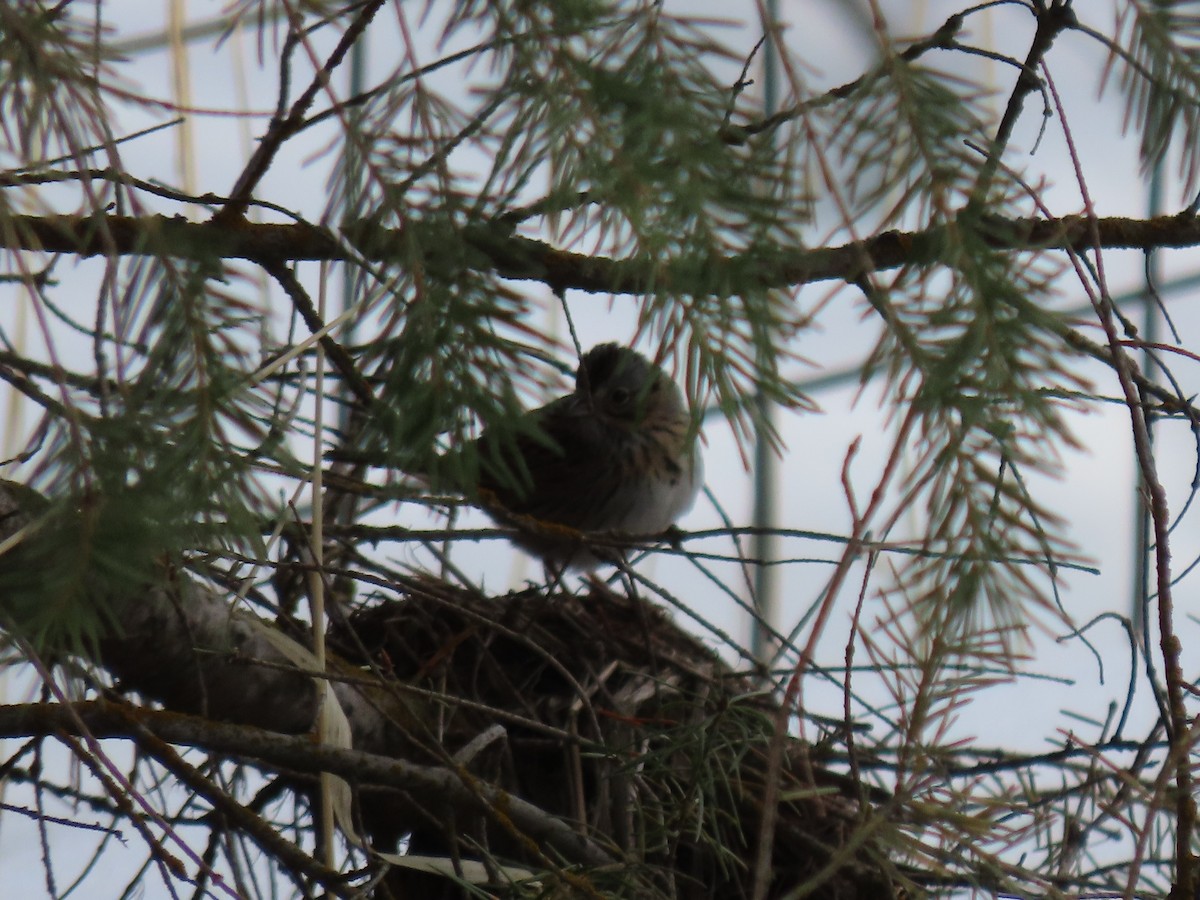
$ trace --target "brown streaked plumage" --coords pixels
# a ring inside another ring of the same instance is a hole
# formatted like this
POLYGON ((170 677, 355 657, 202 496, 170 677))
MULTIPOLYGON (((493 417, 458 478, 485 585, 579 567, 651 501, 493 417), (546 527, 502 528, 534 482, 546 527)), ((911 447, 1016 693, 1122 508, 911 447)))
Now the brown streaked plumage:
POLYGON ((522 533, 520 544, 555 566, 593 567, 600 559, 583 546, 585 533, 657 534, 667 529, 691 507, 703 481, 703 466, 681 389, 658 367, 633 350, 612 343, 592 347, 579 362, 574 392, 526 414, 537 427, 504 445, 486 433, 475 443, 480 454, 481 473, 478 485, 485 509, 497 520, 518 527, 522 533))

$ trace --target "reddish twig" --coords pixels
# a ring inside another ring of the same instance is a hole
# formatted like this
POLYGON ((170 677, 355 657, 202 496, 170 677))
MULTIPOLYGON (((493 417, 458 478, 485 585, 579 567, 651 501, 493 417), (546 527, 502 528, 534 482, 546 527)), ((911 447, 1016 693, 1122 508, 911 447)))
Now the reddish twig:
MULTIPOLYGON (((383 4, 384 0, 372 0, 363 7, 344 33, 322 68, 315 75, 312 81, 291 107, 287 116, 275 116, 230 193, 230 201, 214 216, 213 221, 227 223, 243 217, 249 205, 254 189, 268 170, 275 156, 285 141, 304 127, 306 115, 321 88, 328 84, 329 76, 339 65, 383 4)), ((280 79, 281 103, 283 102, 287 79, 286 75, 280 79)), ((282 58, 285 69, 290 54, 285 51, 282 58)))
MULTIPOLYGON (((1194 897, 1195 861, 1190 850, 1197 814, 1188 759, 1190 748, 1187 713, 1184 701, 1184 678, 1180 662, 1181 644, 1174 631, 1172 579, 1170 574, 1169 513, 1166 492, 1158 476, 1144 406, 1131 374, 1134 368, 1114 323, 1113 307, 1106 284, 1098 231, 1094 231, 1097 281, 1101 293, 1092 301, 1107 338, 1112 361, 1130 417, 1135 452, 1142 480, 1148 496, 1154 537, 1158 619, 1167 695, 1168 732, 1171 748, 1168 759, 1174 763, 1176 788, 1176 879, 1172 895, 1189 898, 1194 897)), ((1097 218, 1063 106, 1048 71, 1043 71, 1059 118, 1083 199, 1088 220, 1094 223, 1097 218)), ((1136 863, 1130 871, 1130 890, 1137 871, 1136 863)))

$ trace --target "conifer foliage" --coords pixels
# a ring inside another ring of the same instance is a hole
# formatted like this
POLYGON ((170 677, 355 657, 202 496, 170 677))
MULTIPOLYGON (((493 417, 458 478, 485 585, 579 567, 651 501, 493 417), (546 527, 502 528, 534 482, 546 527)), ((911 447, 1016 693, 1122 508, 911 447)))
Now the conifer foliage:
POLYGON ((164 40, 133 34, 123 4, 101 0, 0 2, 0 377, 6 385, 8 466, 0 486, 0 632, 11 701, 0 706, 0 846, 38 847, 45 894, 200 896, 784 898, 1118 896, 1191 898, 1200 893, 1195 796, 1195 625, 1182 605, 1190 492, 1161 470, 1163 435, 1200 435, 1186 330, 1163 339, 1138 330, 1109 279, 1134 252, 1154 282, 1165 249, 1200 245, 1200 2, 1115 0, 1112 11, 1064 0, 964 3, 923 35, 912 32, 908 2, 801 3, 855 48, 852 76, 834 85, 804 55, 813 35, 749 2, 707 19, 688 4, 642 0, 237 0, 201 23, 168 22, 164 40), (577 535, 608 562, 590 577, 554 569, 508 589, 512 527, 476 517, 479 433, 501 448, 546 439, 523 411, 568 388, 581 351, 614 322, 681 385, 708 440, 713 497, 679 535, 577 535), (820 432, 822 345, 861 348, 854 373, 880 427, 831 451, 842 504, 805 532, 719 508, 722 486, 769 455, 794 479, 822 464, 786 440, 795 421, 820 432), (1093 489, 1061 462, 1077 455, 1079 422, 1115 409, 1138 479, 1137 597, 1078 599, 1097 561, 1057 497, 1093 489), (1108 697, 1103 665, 1127 665, 1115 704, 1080 700, 1037 737, 982 747, 960 718, 1033 690, 1046 634, 1083 649, 1106 619, 1124 636, 1079 680, 1108 697), (1102 180, 1140 178, 1084 165, 1092 139, 1133 147, 1172 213, 1138 220, 1103 206, 1102 180), (1124 112, 1101 137, 1073 98, 1097 94, 1124 112), (721 603, 759 621, 755 648, 712 613, 721 603), (249 98, 183 87, 192 75, 255 86, 249 98), (777 604, 753 596, 759 566, 775 571, 777 604), (776 556, 753 560, 747 540, 768 534, 776 556))

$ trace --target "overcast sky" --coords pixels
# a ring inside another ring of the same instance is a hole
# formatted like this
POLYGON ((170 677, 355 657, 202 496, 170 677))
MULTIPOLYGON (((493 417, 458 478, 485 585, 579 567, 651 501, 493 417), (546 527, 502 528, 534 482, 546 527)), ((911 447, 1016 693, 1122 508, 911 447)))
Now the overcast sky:
MULTIPOLYGON (((1080 448, 1061 447, 1062 478, 1032 480, 1031 491, 1066 520, 1066 533, 1102 573, 1063 575, 1063 603, 1078 626, 1107 611, 1128 612, 1132 582, 1133 471, 1128 415, 1119 405, 1096 406, 1070 418, 1080 448)), ((852 471, 860 496, 869 492, 890 447, 890 428, 875 386, 847 385, 813 392, 821 412, 778 417, 786 448, 779 462, 778 526, 841 535, 850 524, 839 476, 848 446, 863 441, 852 471)), ((1123 702, 1128 671, 1127 645, 1116 623, 1102 623, 1090 636, 1106 661, 1102 686, 1094 657, 1078 641, 1058 642, 1064 627, 1042 616, 1024 669, 1066 679, 993 687, 964 710, 957 731, 980 744, 1039 749, 1061 739, 1062 709, 1101 713, 1108 699, 1123 702)), ((1125 102, 1113 85, 1102 97, 1097 89, 1106 51, 1079 34, 1061 37, 1048 61, 1064 103, 1089 189, 1098 214, 1140 216, 1147 211, 1147 192, 1134 141, 1121 138, 1125 102)), ((253 34, 234 35, 218 49, 211 40, 196 41, 182 57, 160 50, 140 51, 119 69, 136 90, 172 99, 172 59, 183 62, 195 108, 244 108, 268 114, 274 103, 277 75, 273 65, 256 66, 253 34)), ((206 117, 190 135, 178 128, 122 146, 126 167, 139 176, 183 184, 178 141, 191 139, 194 191, 227 193, 266 120, 206 117)), ((783 15, 794 17, 785 37, 816 91, 852 79, 867 67, 871 46, 846 3, 796 0, 782 3, 783 15)), ((799 336, 796 350, 813 365, 794 370, 802 381, 861 362, 879 332, 859 295, 842 288, 824 310, 814 329, 799 336)), ((1048 184, 1041 197, 1055 215, 1081 212, 1083 206, 1059 122, 1050 120, 1034 154, 1030 154, 1042 123, 1040 97, 1031 96, 1007 162, 1022 167, 1027 182, 1048 184)), ((326 202, 330 154, 321 155, 330 134, 313 132, 282 153, 259 192, 310 218, 319 218, 326 202)), ((744 641, 748 632, 745 618, 725 596, 682 561, 660 558, 643 563, 644 571, 704 616, 744 641)), ((736 524, 750 523, 750 480, 725 424, 711 420, 705 431, 708 483, 736 524)), ((568 301, 587 344, 630 340, 634 300, 572 293, 568 301)), ((1186 428, 1171 423, 1157 430, 1159 473, 1169 489, 1173 514, 1184 504, 1195 465, 1195 446, 1186 428)), ((1023 57, 1032 34, 1032 20, 1019 8, 1002 8, 972 18, 964 40, 1023 57)), ((786 631, 817 596, 832 567, 810 561, 782 567, 778 574, 779 627, 786 631)), ((496 590, 540 573, 540 567, 489 543, 459 556, 461 562, 496 590)), ((895 35, 927 35, 962 3, 882 1, 895 35)), ((142 35, 163 27, 166 2, 106 3, 105 18, 119 36, 142 35)), ((939 55, 928 58, 993 88, 996 108, 1006 100, 1014 77, 1011 68, 987 59, 939 55)), ((1141 286, 1143 261, 1138 253, 1109 252, 1103 262, 1114 295, 1141 286)), ((1185 347, 1193 348, 1200 323, 1191 290, 1163 295, 1185 347)), ((859 581, 853 576, 824 643, 820 661, 833 665, 841 661, 847 622, 859 581)), ((1173 532, 1176 571, 1200 554, 1200 528, 1191 514, 1173 532)), ((64 260, 55 275, 91 302, 98 265, 64 260)), ((780 543, 787 558, 837 559, 838 545, 797 539, 780 543)), ((368 43, 368 68, 390 65, 385 37, 396 12, 389 7, 368 43)), ((166 112, 130 105, 120 108, 119 134, 171 118, 166 112)), ((0 286, 5 327, 13 331, 33 328, 11 288, 0 286)), ((1165 278, 1200 270, 1194 251, 1161 253, 1165 278)), ((1079 3, 1079 15, 1102 32, 1110 30, 1114 12, 1108 2, 1079 3)), ((743 54, 759 38, 756 26, 734 24, 717 32, 743 54)), ((720 517, 703 498, 682 525, 686 529, 720 527, 720 517)), ((797 308, 809 310, 828 299, 832 285, 815 285, 796 292, 797 308)), ((1108 369, 1080 366, 1100 394, 1117 395, 1116 381, 1108 369)), ((1172 369, 1188 392, 1196 391, 1195 361, 1177 356, 1172 369)), ((1070 309, 1087 300, 1069 273, 1055 302, 1070 309)), ((840 716, 841 697, 813 690, 807 699, 814 709, 840 716)), ((14 829, 0 828, 0 861, 30 849, 13 845, 14 829)), ((1188 202, 1168 171, 1165 207, 1172 212, 1188 202)), ((0 393, 8 421, 32 421, 28 407, 10 408, 17 398, 0 393)), ((1185 615, 1197 578, 1193 575, 1178 586, 1177 609, 1185 615)), ((689 10, 730 16, 731 3, 686 3, 689 10)), ((209 18, 219 5, 192 1, 186 10, 193 19, 209 18)), ((831 239, 827 226, 817 224, 805 242, 817 247, 831 239)), ((1195 621, 1179 623, 1185 646, 1195 642, 1195 621)), ((8 428, 6 456, 21 444, 19 428, 8 428)), ((867 622, 882 613, 874 600, 865 608, 867 622)), ((544 297, 538 285, 520 284, 518 290, 544 297)), ((311 284, 317 267, 308 263, 301 272, 311 284)), ((429 60, 445 51, 430 45, 429 60)), ((907 534, 920 534, 915 518, 907 534)), ((1148 723, 1149 705, 1138 716, 1148 723)))

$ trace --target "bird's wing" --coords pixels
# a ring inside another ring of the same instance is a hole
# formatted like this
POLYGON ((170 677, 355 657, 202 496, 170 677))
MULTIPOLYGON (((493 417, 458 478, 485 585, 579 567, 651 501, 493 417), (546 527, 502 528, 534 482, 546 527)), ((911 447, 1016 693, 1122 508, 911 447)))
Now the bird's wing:
POLYGON ((575 528, 584 528, 588 521, 588 502, 603 502, 595 493, 596 486, 611 482, 611 477, 606 478, 614 462, 602 432, 604 427, 589 410, 582 409, 578 398, 570 395, 528 414, 528 428, 522 428, 508 441, 485 433, 477 443, 480 466, 479 487, 493 496, 505 511, 575 528))

